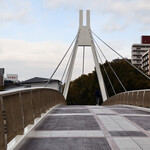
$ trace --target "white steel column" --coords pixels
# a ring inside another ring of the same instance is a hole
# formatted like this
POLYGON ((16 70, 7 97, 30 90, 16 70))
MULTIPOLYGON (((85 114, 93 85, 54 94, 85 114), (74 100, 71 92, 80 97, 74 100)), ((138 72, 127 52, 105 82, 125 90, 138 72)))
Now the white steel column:
POLYGON ((79 27, 82 27, 83 25, 83 10, 80 10, 79 13, 79 27))
POLYGON ((96 50, 96 48, 94 44, 93 40, 91 40, 91 47, 94 60, 96 69, 97 76, 99 84, 99 85, 101 92, 103 100, 104 102, 107 98, 106 91, 105 89, 105 86, 103 78, 99 64, 97 55, 96 50))
POLYGON ((90 10, 87 10, 86 13, 86 24, 90 29, 90 10))
POLYGON ((74 48, 73 47, 73 52, 70 63, 67 74, 66 78, 66 82, 65 87, 63 93, 65 100, 67 97, 68 92, 69 88, 70 82, 71 79, 74 66, 76 56, 78 47, 78 38, 79 34, 78 33, 77 37, 74 48))

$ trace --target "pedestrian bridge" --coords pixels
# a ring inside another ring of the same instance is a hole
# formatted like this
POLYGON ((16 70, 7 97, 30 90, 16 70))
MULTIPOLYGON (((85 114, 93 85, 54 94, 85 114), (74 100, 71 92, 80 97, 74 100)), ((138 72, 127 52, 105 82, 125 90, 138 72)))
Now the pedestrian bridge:
POLYGON ((96 41, 93 37, 93 35, 112 51, 127 62, 130 65, 150 80, 150 77, 132 64, 104 41, 91 30, 90 25, 90 11, 86 10, 86 26, 83 25, 83 11, 80 9, 79 18, 79 29, 75 38, 69 48, 52 74, 49 80, 45 86, 45 88, 32 88, 6 92, 0 92, 0 150, 112 150, 150 150, 150 98, 150 90, 128 91, 122 83, 96 41), (104 102, 102 106, 67 106, 65 100, 67 96, 71 79, 76 56, 78 47, 83 47, 83 61, 82 74, 84 74, 84 59, 85 47, 91 47, 93 56, 102 98, 104 102), (114 94, 114 96, 108 98, 99 62, 103 63, 100 55, 101 53, 108 64, 114 75, 125 92, 117 94, 116 90, 111 81, 109 74, 103 65, 104 70, 114 94), (51 80, 69 51, 73 47, 61 80, 65 79, 63 94, 59 92, 46 87, 48 86, 51 80))
POLYGON ((110 98, 103 103, 103 106, 73 106, 75 105, 69 106, 65 105, 65 99, 59 92, 48 88, 33 88, 29 89, 11 92, 3 92, 0 96, 1 101, 0 114, 0 149, 3 150, 9 149, 20 150, 87 150, 120 150, 150 150, 150 112, 149 108, 144 108, 144 106, 148 107, 150 106, 148 94, 150 94, 150 91, 134 91, 119 94, 110 98), (143 105, 139 105, 139 100, 143 105), (133 106, 134 103, 137 106, 133 106))

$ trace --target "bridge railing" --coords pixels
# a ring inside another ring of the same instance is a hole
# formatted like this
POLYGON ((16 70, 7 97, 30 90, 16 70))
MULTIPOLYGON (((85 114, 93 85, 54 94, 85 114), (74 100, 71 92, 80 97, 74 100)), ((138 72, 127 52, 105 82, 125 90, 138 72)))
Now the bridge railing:
POLYGON ((10 92, 1 92, 0 95, 0 150, 6 150, 7 146, 7 145, 14 137, 18 135, 22 135, 24 132, 24 128, 28 126, 29 124, 33 124, 35 118, 40 117, 42 113, 44 113, 52 107, 58 104, 65 104, 65 100, 61 93, 58 92, 58 91, 47 88, 31 88, 29 89, 10 92))
POLYGON ((143 107, 150 108, 150 90, 138 90, 136 91, 129 91, 122 93, 120 93, 109 98, 104 102, 103 103, 102 105, 112 105, 121 104, 130 105, 139 106, 143 107))

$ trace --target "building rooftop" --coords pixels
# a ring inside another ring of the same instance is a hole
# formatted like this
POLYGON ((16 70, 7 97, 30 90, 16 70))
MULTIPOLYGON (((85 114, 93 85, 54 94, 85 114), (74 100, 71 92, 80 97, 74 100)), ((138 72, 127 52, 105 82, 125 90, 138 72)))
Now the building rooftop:
MULTIPOLYGON (((21 84, 25 84, 38 83, 44 83, 49 81, 49 79, 47 78, 38 77, 34 77, 34 78, 29 79, 21 82, 21 84)), ((51 79, 50 83, 51 82, 61 82, 59 80, 51 79)))
POLYGON ((143 44, 139 43, 141 44, 136 43, 138 44, 133 44, 132 47, 137 46, 150 46, 150 44, 143 44))

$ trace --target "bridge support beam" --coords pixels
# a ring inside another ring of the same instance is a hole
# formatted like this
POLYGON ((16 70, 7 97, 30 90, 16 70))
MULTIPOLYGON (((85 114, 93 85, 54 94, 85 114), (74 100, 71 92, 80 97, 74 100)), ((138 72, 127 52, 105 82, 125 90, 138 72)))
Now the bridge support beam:
POLYGON ((78 47, 78 38, 77 36, 77 40, 76 40, 74 48, 73 47, 73 52, 70 63, 67 74, 66 78, 65 82, 66 81, 65 87, 63 93, 63 94, 66 100, 68 92, 71 79, 74 66, 76 56, 78 47))
POLYGON ((103 77, 100 68, 95 46, 91 32, 90 25, 90 12, 88 9, 86 12, 86 26, 83 26, 83 10, 80 10, 79 17, 79 29, 77 37, 73 51, 72 57, 70 63, 67 74, 66 78, 66 82, 63 94, 66 100, 68 92, 71 79, 74 66, 76 55, 78 47, 79 46, 84 46, 91 47, 93 56, 96 69, 96 71, 100 88, 103 100, 104 102, 107 98, 107 96, 106 92, 103 77))
POLYGON ((91 47, 92 51, 95 64, 97 76, 99 84, 99 85, 101 92, 103 100, 104 102, 107 98, 106 91, 104 82, 103 78, 99 64, 97 55, 96 50, 96 48, 92 39, 91 43, 91 47))

